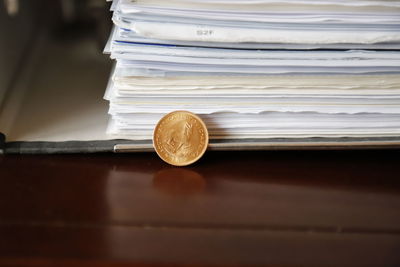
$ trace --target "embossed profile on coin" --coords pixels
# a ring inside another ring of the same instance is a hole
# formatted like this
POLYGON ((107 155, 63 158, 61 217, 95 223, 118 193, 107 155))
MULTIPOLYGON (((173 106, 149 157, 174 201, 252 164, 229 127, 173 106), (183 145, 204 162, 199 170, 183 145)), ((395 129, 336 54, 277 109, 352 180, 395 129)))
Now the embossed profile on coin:
POLYGON ((179 156, 188 156, 191 152, 193 150, 192 146, 191 139, 193 132, 193 126, 190 122, 184 121, 177 121, 175 127, 167 131, 166 138, 166 142, 165 146, 169 153, 179 156))
POLYGON ((203 121, 197 116, 190 112, 184 111, 176 111, 166 115, 160 120, 155 129, 153 139, 153 145, 158 155, 165 161, 170 164, 177 166, 183 166, 188 165, 198 160, 204 153, 208 144, 208 131, 203 121))

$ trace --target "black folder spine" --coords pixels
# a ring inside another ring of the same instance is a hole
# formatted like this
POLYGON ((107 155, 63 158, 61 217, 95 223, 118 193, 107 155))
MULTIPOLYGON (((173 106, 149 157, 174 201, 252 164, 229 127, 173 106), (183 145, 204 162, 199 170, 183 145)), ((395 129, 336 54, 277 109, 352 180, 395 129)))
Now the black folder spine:
POLYGON ((5 136, 4 134, 0 132, 0 154, 4 154, 5 142, 5 136))

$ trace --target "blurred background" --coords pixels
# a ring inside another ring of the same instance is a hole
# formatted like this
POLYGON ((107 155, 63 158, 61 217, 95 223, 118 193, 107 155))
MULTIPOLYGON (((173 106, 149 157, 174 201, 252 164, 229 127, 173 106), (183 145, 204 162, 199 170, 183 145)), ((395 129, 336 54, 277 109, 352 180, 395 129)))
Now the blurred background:
POLYGON ((75 41, 80 38, 90 38, 95 41, 99 52, 103 50, 110 32, 111 26, 111 14, 109 11, 110 3, 103 0, 0 0, 0 104, 4 99, 8 87, 12 87, 14 80, 18 78, 19 68, 23 65, 31 50, 37 38, 45 33, 48 38, 58 41, 75 41))
MULTIPOLYGON (((111 71, 112 61, 103 51, 112 27, 110 7, 111 2, 103 0, 0 0, 0 134, 0 138, 8 141, 25 140, 43 140, 54 141, 61 140, 63 135, 74 140, 83 138, 79 133, 82 128, 89 129, 95 129, 95 132, 105 134, 108 117, 108 104, 103 98, 111 71), (79 118, 80 122, 75 121, 79 118)), ((89 132, 84 138, 89 140, 93 138, 89 132)))

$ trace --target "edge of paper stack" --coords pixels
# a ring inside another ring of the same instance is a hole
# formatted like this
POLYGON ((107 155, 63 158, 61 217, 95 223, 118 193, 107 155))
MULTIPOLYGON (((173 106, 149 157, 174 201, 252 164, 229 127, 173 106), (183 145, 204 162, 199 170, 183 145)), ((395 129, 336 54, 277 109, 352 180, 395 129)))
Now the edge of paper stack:
POLYGON ((226 142, 235 142, 243 147, 255 147, 270 140, 282 145, 288 140, 315 139, 336 140, 337 138, 353 140, 400 140, 400 1, 344 0, 176 0, 169 1, 155 0, 114 0, 112 6, 114 27, 105 51, 116 61, 105 96, 110 104, 109 113, 111 117, 107 133, 118 138, 147 142, 152 139, 153 129, 162 116, 174 110, 187 110, 199 115, 206 123, 211 139, 222 146, 226 142))

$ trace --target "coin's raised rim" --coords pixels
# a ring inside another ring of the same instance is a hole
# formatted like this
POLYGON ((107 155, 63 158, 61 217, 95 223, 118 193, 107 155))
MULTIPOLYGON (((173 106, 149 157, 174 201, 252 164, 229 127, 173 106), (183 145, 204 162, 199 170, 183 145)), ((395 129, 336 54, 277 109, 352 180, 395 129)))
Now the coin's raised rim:
POLYGON ((158 121, 154 129, 153 134, 153 138, 152 143, 155 150, 158 156, 165 162, 173 166, 179 166, 177 167, 187 166, 199 160, 204 154, 208 147, 209 141, 209 137, 208 130, 205 123, 204 122, 199 116, 189 111, 183 110, 177 110, 166 114, 158 121), (205 144, 203 149, 199 155, 197 157, 190 161, 182 164, 172 164, 172 163, 165 160, 159 152, 157 148, 155 142, 156 138, 156 133, 159 127, 161 122, 168 117, 176 113, 185 113, 190 115, 196 119, 198 120, 205 130, 205 136, 206 136, 205 140, 205 144))

